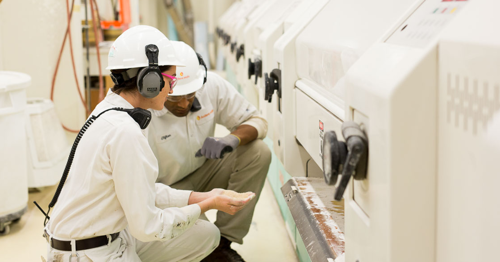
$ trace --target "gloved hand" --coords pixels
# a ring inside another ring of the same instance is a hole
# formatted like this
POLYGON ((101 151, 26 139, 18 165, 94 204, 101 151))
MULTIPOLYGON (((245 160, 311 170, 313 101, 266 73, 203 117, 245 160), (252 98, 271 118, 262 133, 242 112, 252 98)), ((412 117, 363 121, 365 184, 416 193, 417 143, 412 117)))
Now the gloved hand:
POLYGON ((230 134, 222 138, 210 137, 206 138, 202 147, 195 155, 195 157, 199 157, 204 156, 209 159, 216 159, 223 158, 224 154, 231 152, 239 145, 240 139, 234 135, 230 134))

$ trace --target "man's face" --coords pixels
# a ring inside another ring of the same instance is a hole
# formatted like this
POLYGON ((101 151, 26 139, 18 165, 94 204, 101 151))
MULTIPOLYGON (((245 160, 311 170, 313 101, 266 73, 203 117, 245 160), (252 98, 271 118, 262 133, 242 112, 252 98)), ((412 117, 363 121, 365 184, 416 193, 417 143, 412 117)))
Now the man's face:
POLYGON ((183 117, 187 115, 190 111, 195 98, 195 92, 190 94, 182 96, 171 96, 165 101, 164 105, 168 110, 170 112, 176 116, 179 117, 183 117))

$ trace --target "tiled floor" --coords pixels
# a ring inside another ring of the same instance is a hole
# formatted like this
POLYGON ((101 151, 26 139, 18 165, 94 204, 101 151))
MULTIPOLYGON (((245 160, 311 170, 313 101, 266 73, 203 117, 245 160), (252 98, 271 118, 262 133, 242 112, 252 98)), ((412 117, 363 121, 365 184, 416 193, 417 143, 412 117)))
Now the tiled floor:
MULTIPOLYGON (((239 252, 247 262, 298 262, 294 249, 289 238, 277 204, 271 189, 267 182, 257 205, 253 221, 249 233, 244 240, 244 245, 233 244, 233 248, 239 252)), ((41 256, 46 256, 46 241, 42 238, 43 222, 44 218, 42 214, 32 202, 36 200, 43 208, 47 207, 57 187, 53 186, 29 193, 28 211, 23 216, 19 222, 11 226, 11 231, 8 235, 0 237, 0 261, 18 262, 37 261, 41 261, 41 256)), ((215 212, 209 211, 207 217, 212 220, 215 218, 215 212)), ((224 134, 225 130, 218 129, 215 136, 220 136, 224 134)))

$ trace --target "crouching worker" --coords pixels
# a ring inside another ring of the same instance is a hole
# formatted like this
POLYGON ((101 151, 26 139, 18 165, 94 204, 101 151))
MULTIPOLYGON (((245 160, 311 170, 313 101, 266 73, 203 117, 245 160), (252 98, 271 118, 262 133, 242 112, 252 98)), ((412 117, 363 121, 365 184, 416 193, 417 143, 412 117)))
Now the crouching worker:
POLYGON ((256 192, 257 198, 251 201, 245 209, 233 216, 224 212, 217 212, 216 226, 220 229, 221 238, 219 247, 203 261, 209 262, 232 261, 245 261, 231 246, 232 241, 241 244, 250 227, 256 203, 264 184, 271 160, 270 150, 262 140, 267 135, 267 121, 260 116, 256 108, 241 96, 232 85, 215 73, 207 72, 204 61, 193 49, 183 42, 171 41, 186 66, 177 68, 178 85, 167 99, 162 110, 153 112, 153 119, 149 129, 148 140, 159 162, 159 181, 176 189, 191 190, 204 192, 217 188, 229 189, 238 192, 256 192), (224 137, 213 137, 216 123, 225 126, 232 133, 224 137))
MULTIPOLYGON (((115 83, 113 90, 95 109, 77 138, 64 174, 50 207, 55 205, 44 234, 48 242, 48 261, 128 261, 200 261, 218 246, 220 238, 219 230, 211 223, 197 218, 211 208, 233 215, 243 208, 255 194, 248 193, 241 199, 229 197, 227 190, 217 189, 204 193, 173 189, 163 184, 155 183, 158 173, 157 161, 148 143, 144 130, 151 119, 151 113, 145 109, 161 109, 176 83, 176 66, 183 66, 169 40, 157 29, 147 26, 137 26, 125 31, 114 43, 109 54, 108 65, 115 83)), ((173 152, 179 149, 171 148, 173 152)))

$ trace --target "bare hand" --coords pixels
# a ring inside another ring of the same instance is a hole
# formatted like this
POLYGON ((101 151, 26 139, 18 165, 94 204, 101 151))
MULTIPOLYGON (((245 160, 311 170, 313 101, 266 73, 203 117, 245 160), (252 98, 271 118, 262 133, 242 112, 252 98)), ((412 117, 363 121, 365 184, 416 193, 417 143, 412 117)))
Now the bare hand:
POLYGON ((210 193, 214 195, 213 200, 214 208, 220 211, 222 211, 231 215, 235 214, 242 209, 255 197, 255 193, 252 192, 240 193, 230 190, 217 189, 213 189, 210 193))

